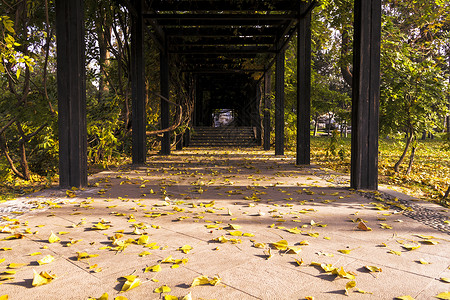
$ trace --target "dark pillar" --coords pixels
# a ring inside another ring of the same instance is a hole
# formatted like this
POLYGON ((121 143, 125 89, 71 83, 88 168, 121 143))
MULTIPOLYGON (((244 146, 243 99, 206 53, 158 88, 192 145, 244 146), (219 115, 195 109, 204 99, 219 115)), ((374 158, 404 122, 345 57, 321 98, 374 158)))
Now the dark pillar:
POLYGON ((254 125, 256 128, 256 132, 257 146, 261 146, 262 141, 261 132, 261 117, 260 110, 262 93, 261 92, 261 85, 260 83, 256 85, 256 93, 255 102, 253 106, 253 110, 254 120, 255 124, 254 125))
MULTIPOLYGON (((308 165, 310 164, 310 102, 311 80, 311 14, 309 13, 299 20, 297 27, 297 100, 297 154, 296 163, 308 165)), ((307 2, 301 2, 300 7, 300 14, 304 12, 307 8, 309 6, 307 2)))
MULTIPOLYGON (((161 95, 167 99, 169 99, 169 71, 168 54, 164 51, 160 51, 160 83, 161 95)), ((160 103, 161 117, 161 129, 165 129, 169 127, 170 112, 169 107, 169 102, 162 98, 160 103)), ((170 132, 164 132, 161 142, 161 155, 170 155, 170 132)))
POLYGON ((284 155, 284 80, 285 58, 285 51, 281 50, 276 54, 275 87, 275 155, 284 155))
POLYGON ((354 8, 355 14, 354 31, 353 87, 352 104, 352 135, 351 170, 351 187, 358 189, 372 189, 374 190, 378 188, 378 127, 380 83, 380 47, 381 25, 381 0, 356 0, 354 8))
POLYGON ((144 164, 146 161, 146 114, 145 91, 145 83, 143 45, 144 36, 143 31, 142 2, 141 0, 134 0, 133 3, 136 9, 137 15, 132 14, 131 35, 131 52, 130 57, 132 100, 132 164, 144 164))
POLYGON ((58 116, 59 136, 59 163, 60 187, 64 188, 71 187, 83 187, 87 186, 87 132, 86 121, 85 52, 84 29, 84 10, 83 5, 84 1, 78 0, 71 1, 56 1, 57 59, 58 116))
POLYGON ((271 98, 271 77, 269 69, 265 74, 264 81, 264 112, 263 121, 264 133, 263 144, 264 150, 270 150, 270 142, 271 124, 270 120, 271 98))

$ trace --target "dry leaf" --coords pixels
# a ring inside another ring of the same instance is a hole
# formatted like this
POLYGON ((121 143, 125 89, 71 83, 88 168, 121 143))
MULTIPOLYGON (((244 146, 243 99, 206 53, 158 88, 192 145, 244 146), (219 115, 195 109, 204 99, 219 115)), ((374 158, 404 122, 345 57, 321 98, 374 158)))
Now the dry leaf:
POLYGON ((9 269, 17 269, 22 267, 28 264, 20 263, 10 263, 8 266, 9 269))
POLYGON ((140 280, 137 276, 131 275, 123 277, 126 279, 127 279, 122 287, 121 292, 125 292, 136 287, 140 285, 140 280))
POLYGON ((166 285, 164 285, 160 287, 155 289, 154 292, 155 293, 167 293, 171 291, 171 288, 166 285))
POLYGON ((145 267, 144 273, 149 272, 159 272, 163 269, 162 268, 159 264, 151 266, 150 266, 146 268, 145 267))
POLYGON ((275 243, 270 243, 270 245, 274 248, 278 250, 287 250, 288 246, 288 242, 285 240, 281 240, 275 243))
POLYGON ((219 277, 215 276, 211 279, 210 279, 206 276, 203 275, 195 278, 194 277, 193 283, 192 281, 191 287, 195 287, 196 286, 209 284, 214 286, 218 284, 219 284, 221 279, 219 277))
POLYGON ((397 297, 394 299, 401 300, 414 300, 416 299, 408 295, 406 295, 404 296, 397 297))
POLYGON ((359 229, 365 231, 372 231, 372 229, 366 225, 363 221, 360 221, 357 227, 359 229))
POLYGON ((450 283, 450 278, 442 277, 441 276, 440 281, 442 281, 448 283, 450 283))
POLYGON ((444 292, 440 293, 438 295, 434 296, 439 299, 445 300, 449 300, 450 298, 450 292, 446 291, 448 292, 444 292))
POLYGON ((348 295, 349 290, 355 287, 356 286, 356 282, 353 280, 348 282, 347 283, 345 287, 345 295, 349 296, 348 295))
POLYGON ((410 251, 413 250, 420 248, 421 245, 419 244, 406 244, 402 245, 402 247, 410 251))
POLYGON ((100 255, 96 254, 89 254, 85 252, 76 252, 77 254, 77 260, 86 259, 96 257, 100 255))
POLYGON ((382 272, 382 269, 378 267, 374 266, 364 266, 365 268, 371 272, 382 272))
POLYGON ((47 264, 52 262, 56 259, 53 256, 49 255, 46 256, 42 258, 43 259, 37 261, 39 265, 47 264))
POLYGON ((56 276, 55 275, 51 275, 48 273, 43 271, 38 274, 35 270, 33 270, 34 274, 32 285, 34 287, 47 284, 51 282, 52 280, 56 278, 56 276))
POLYGON ((49 243, 54 243, 60 241, 60 238, 57 236, 52 232, 51 233, 51 234, 48 239, 49 243))
POLYGON ((109 297, 108 293, 106 293, 102 294, 99 298, 90 298, 87 300, 108 300, 109 298, 109 297))
POLYGON ((181 247, 178 250, 182 251, 183 253, 188 254, 190 251, 191 249, 192 251, 193 247, 189 245, 185 245, 181 247))

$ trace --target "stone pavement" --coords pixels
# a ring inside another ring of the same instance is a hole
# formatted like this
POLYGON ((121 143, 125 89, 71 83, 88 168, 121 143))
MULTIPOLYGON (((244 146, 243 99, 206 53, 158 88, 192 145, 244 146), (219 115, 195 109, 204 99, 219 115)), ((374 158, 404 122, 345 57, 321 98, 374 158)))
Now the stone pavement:
POLYGON ((169 295, 181 298, 189 294, 193 299, 388 299, 408 295, 416 299, 436 299, 436 295, 450 290, 450 286, 444 279, 450 277, 450 237, 448 233, 450 216, 448 210, 435 205, 414 201, 413 207, 425 207, 441 217, 434 228, 405 216, 414 212, 409 202, 379 193, 354 191, 333 183, 334 173, 317 167, 296 167, 294 157, 276 157, 268 152, 236 150, 194 150, 190 149, 168 156, 151 156, 145 166, 98 173, 90 178, 91 187, 83 190, 70 191, 51 189, 26 197, 0 204, 0 265, 0 297, 7 294, 10 299, 78 299, 98 298, 106 292, 110 299, 173 299, 169 295), (44 277, 36 277, 46 284, 33 287, 34 271, 44 277), (49 254, 55 259, 49 263, 41 265, 37 262, 49 254), (201 282, 206 285, 191 286, 195 278, 202 276, 201 282), (48 241, 52 233, 61 240, 52 243, 48 241), (161 286, 170 288, 170 292, 158 293, 161 286), (53 280, 45 277, 44 271, 56 276, 53 280), (122 277, 132 275, 127 283, 122 277))

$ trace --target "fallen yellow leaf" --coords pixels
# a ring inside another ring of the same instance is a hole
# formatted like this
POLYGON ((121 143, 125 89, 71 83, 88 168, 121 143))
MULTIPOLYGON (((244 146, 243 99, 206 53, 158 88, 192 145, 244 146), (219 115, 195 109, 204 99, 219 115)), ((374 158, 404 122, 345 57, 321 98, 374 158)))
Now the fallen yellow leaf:
POLYGON ((210 279, 206 276, 203 275, 195 278, 194 277, 193 283, 192 281, 191 287, 195 287, 196 286, 209 284, 214 286, 220 283, 220 278, 216 276, 212 279, 210 279))
POLYGON ((155 289, 154 292, 155 293, 167 293, 171 291, 171 288, 166 285, 164 285, 160 287, 155 289))
POLYGON ((39 265, 47 264, 52 262, 56 259, 53 256, 49 255, 46 256, 42 258, 43 259, 37 261, 39 265))
POLYGON ((126 277, 123 277, 127 279, 122 287, 121 292, 125 292, 136 287, 140 285, 140 279, 133 275, 129 275, 131 276, 124 276, 126 277))
POLYGON ((181 247, 178 250, 182 251, 183 253, 188 254, 190 251, 191 249, 192 251, 193 247, 189 245, 185 245, 181 247))
POLYGON ((54 243, 60 241, 60 238, 57 236, 52 232, 51 233, 51 234, 48 239, 49 243, 54 243))
POLYGON ((163 269, 162 268, 159 264, 156 265, 147 267, 144 269, 144 273, 149 272, 149 271, 152 272, 159 272, 163 269))
POLYGON ((56 276, 43 271, 43 272, 38 273, 34 270, 33 269, 34 274, 32 284, 33 288, 34 287, 47 284, 51 282, 52 280, 56 278, 56 276))
POLYGON ((434 296, 439 299, 445 300, 449 300, 450 298, 450 292, 446 291, 448 292, 444 292, 440 293, 438 295, 434 296))
POLYGON ((399 300, 414 300, 416 299, 408 295, 406 295, 404 296, 397 297, 394 299, 399 300))

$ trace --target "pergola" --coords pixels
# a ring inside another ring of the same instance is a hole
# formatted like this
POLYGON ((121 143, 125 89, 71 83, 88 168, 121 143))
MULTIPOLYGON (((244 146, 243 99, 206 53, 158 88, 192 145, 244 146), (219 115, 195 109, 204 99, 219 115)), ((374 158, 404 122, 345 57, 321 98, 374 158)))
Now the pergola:
MULTIPOLYGON (((291 38, 297 38, 297 165, 310 165, 310 100, 311 78, 311 12, 318 3, 314 0, 157 0, 119 1, 126 7, 132 19, 131 36, 132 130, 132 164, 143 164, 146 160, 146 124, 144 66, 144 32, 152 37, 160 52, 160 87, 162 97, 169 98, 169 60, 176 58, 184 72, 190 76, 194 74, 249 74, 259 72, 263 75, 258 82, 264 82, 264 104, 267 109, 270 104, 270 81, 269 70, 275 63, 275 155, 284 155, 284 73, 285 51, 291 38), (265 63, 256 69, 248 69, 242 65, 242 59, 265 57, 265 63)), ((58 0, 56 4, 58 91, 60 158, 60 187, 87 186, 87 153, 85 72, 83 0, 58 0)), ((361 189, 378 189, 378 124, 380 71, 381 0, 355 0, 352 114, 351 187, 361 189)), ((169 104, 161 99, 161 128, 169 128, 169 104)), ((270 121, 268 113, 264 113, 264 148, 268 149, 270 121)), ((167 131, 162 138, 161 154, 170 155, 170 137, 167 131)))

